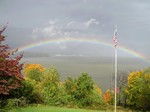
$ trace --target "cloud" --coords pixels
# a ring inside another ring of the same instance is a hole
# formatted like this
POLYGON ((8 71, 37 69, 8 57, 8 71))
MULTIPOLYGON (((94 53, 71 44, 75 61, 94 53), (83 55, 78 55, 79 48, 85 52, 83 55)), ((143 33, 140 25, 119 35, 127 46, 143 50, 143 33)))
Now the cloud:
POLYGON ((49 23, 51 25, 57 24, 56 23, 59 21, 57 19, 53 20, 54 21, 50 20, 49 23))
MULTIPOLYGON (((34 41, 41 41, 42 39, 46 40, 62 38, 78 38, 87 37, 85 38, 96 36, 97 34, 97 29, 96 27, 92 27, 92 26, 99 25, 99 21, 95 20, 97 19, 91 18, 92 19, 88 19, 88 21, 79 21, 71 20, 67 22, 61 21, 57 19, 53 20, 49 20, 49 21, 46 26, 34 28, 32 31, 32 35, 31 36, 34 41)), ((64 47, 60 47, 61 49, 65 49, 64 47)), ((99 34, 99 31, 98 32, 99 34)))
POLYGON ((61 29, 52 25, 49 26, 44 28, 40 31, 47 37, 51 37, 61 34, 61 29))
POLYGON ((92 18, 91 19, 84 23, 86 27, 90 27, 92 25, 99 25, 99 21, 95 20, 97 19, 92 18))
POLYGON ((59 37, 63 35, 62 30, 62 26, 57 24, 57 21, 59 20, 53 20, 55 21, 50 20, 48 25, 44 27, 42 27, 34 28, 32 31, 32 38, 35 39, 43 38, 46 39, 55 37, 59 37))
POLYGON ((71 22, 67 23, 67 26, 71 26, 77 22, 74 21, 69 21, 71 22))
POLYGON ((74 21, 73 20, 66 23, 57 22, 60 20, 50 20, 46 26, 42 27, 38 27, 33 29, 32 32, 32 36, 31 36, 34 40, 44 38, 44 39, 57 38, 73 37, 78 36, 79 33, 81 33, 80 31, 81 29, 85 29, 85 27, 84 23, 81 23, 74 21))

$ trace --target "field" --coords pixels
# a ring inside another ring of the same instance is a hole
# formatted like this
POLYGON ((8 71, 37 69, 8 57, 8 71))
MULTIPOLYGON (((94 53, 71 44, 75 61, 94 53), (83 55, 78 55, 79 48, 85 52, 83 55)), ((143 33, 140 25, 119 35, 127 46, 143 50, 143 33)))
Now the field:
MULTIPOLYGON (((37 105, 39 106, 30 106, 23 108, 15 108, 7 111, 10 112, 113 112, 113 110, 103 110, 105 111, 92 110, 78 109, 65 108, 59 107, 46 106, 42 105, 37 105)), ((119 108, 117 110, 120 112, 133 112, 133 111, 126 109, 127 110, 119 108)))

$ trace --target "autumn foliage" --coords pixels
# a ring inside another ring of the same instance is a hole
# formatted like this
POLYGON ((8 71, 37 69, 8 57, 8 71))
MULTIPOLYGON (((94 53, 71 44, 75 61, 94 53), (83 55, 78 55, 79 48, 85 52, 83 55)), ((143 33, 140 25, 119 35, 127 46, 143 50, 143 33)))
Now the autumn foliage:
POLYGON ((108 89, 103 95, 103 97, 104 101, 108 104, 112 104, 113 100, 113 98, 114 92, 108 89))
POLYGON ((23 55, 21 53, 20 55, 15 57, 16 56, 13 56, 16 51, 17 53, 17 50, 11 51, 9 51, 10 47, 6 44, 2 44, 2 43, 5 39, 5 36, 2 35, 3 31, 6 29, 6 25, 1 31, 0 29, 0 94, 9 94, 9 92, 10 90, 18 88, 20 85, 20 81, 24 79, 23 78, 21 72, 23 66, 24 65, 19 63, 19 62, 21 59, 23 55))
POLYGON ((38 64, 26 64, 24 70, 24 74, 26 79, 31 79, 32 80, 39 81, 41 76, 42 72, 44 72, 45 69, 42 65, 38 64))
POLYGON ((150 69, 149 67, 148 69, 147 69, 144 71, 139 71, 130 73, 130 75, 128 77, 128 85, 126 91, 126 92, 128 96, 127 102, 129 106, 133 107, 137 109, 150 109, 150 71, 149 73, 150 69))
POLYGON ((29 71, 34 70, 32 69, 37 69, 42 72, 44 71, 44 67, 42 65, 38 64, 26 64, 24 69, 24 73, 27 75, 29 71))

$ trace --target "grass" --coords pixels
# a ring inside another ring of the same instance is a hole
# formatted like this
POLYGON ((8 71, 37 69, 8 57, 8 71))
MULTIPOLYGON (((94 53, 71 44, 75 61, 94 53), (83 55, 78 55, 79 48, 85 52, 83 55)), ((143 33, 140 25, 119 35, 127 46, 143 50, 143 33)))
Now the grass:
POLYGON ((100 112, 102 111, 91 110, 79 109, 75 109, 60 107, 46 106, 44 105, 40 105, 36 106, 30 106, 22 108, 15 108, 7 111, 10 112, 100 112))
MULTIPOLYGON (((49 106, 41 105, 37 105, 35 106, 30 106, 22 108, 16 108, 10 109, 6 112, 113 112, 113 110, 99 111, 101 110, 93 110, 79 109, 66 108, 62 107, 57 107, 49 106)), ((120 112, 133 112, 127 109, 118 108, 117 111, 120 112)))

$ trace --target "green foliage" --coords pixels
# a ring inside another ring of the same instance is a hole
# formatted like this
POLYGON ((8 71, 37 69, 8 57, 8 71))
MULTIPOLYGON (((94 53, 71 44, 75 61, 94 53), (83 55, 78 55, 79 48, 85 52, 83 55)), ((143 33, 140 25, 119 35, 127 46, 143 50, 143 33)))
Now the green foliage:
POLYGON ((34 81, 26 80, 25 80, 21 82, 21 87, 15 90, 10 91, 10 97, 13 98, 19 98, 23 97, 26 98, 27 102, 30 103, 40 103, 41 102, 41 98, 39 96, 35 91, 34 89, 36 88, 34 88, 35 82, 34 81))
POLYGON ((64 87, 65 91, 68 96, 68 100, 69 104, 67 106, 72 108, 73 107, 77 106, 76 105, 75 101, 76 103, 75 94, 77 89, 77 85, 76 80, 74 80, 70 77, 68 77, 66 81, 65 79, 64 87))
POLYGON ((144 71, 145 74, 150 74, 150 67, 145 70, 144 71))
POLYGON ((136 108, 137 109, 150 109, 150 74, 148 72, 140 71, 138 72, 133 72, 129 75, 128 80, 128 86, 127 90, 128 96, 127 102, 128 100, 128 105, 129 105, 136 108))
POLYGON ((92 103, 89 108, 92 109, 98 109, 105 110, 106 108, 106 104, 103 99, 102 94, 101 94, 95 89, 94 89, 92 94, 90 95, 90 99, 92 99, 92 103))
POLYGON ((19 103, 19 99, 8 99, 7 102, 6 108, 18 107, 19 103))
POLYGON ((98 93, 94 87, 94 83, 91 77, 86 73, 82 73, 81 76, 74 80, 73 79, 69 77, 65 82, 64 87, 65 85, 65 89, 68 95, 70 95, 70 97, 69 102, 74 105, 76 105, 81 108, 86 108, 101 109, 101 105, 105 106, 104 105, 104 103, 102 97, 100 93, 98 93))
POLYGON ((63 84, 61 84, 60 86, 59 84, 58 93, 58 102, 59 106, 66 106, 70 104, 69 100, 70 98, 70 94, 69 96, 66 92, 63 84))
POLYGON ((60 77, 58 72, 55 67, 50 67, 52 68, 45 68, 47 69, 43 72, 42 79, 41 79, 44 85, 46 85, 50 83, 53 83, 58 84, 60 80, 60 77))
POLYGON ((38 69, 33 69, 29 71, 28 72, 28 78, 32 80, 39 81, 40 81, 42 75, 42 71, 41 71, 38 69))
POLYGON ((74 97, 77 101, 79 107, 85 107, 89 106, 92 102, 92 100, 90 96, 93 92, 94 86, 93 88, 94 83, 91 77, 86 73, 82 73, 80 77, 78 78, 76 82, 77 84, 77 90, 75 92, 75 96, 74 97))
POLYGON ((27 103, 25 98, 23 97, 19 98, 21 99, 13 98, 15 99, 7 99, 7 106, 6 104, 5 108, 11 108, 15 107, 26 106, 27 103))
POLYGON ((43 77, 42 75, 41 82, 42 92, 41 92, 43 99, 46 104, 53 105, 60 105, 61 102, 60 99, 61 98, 60 93, 61 93, 59 87, 60 82, 59 75, 56 69, 54 67, 52 68, 47 68, 43 73, 43 77))

